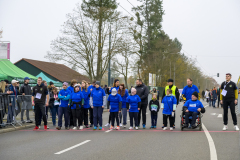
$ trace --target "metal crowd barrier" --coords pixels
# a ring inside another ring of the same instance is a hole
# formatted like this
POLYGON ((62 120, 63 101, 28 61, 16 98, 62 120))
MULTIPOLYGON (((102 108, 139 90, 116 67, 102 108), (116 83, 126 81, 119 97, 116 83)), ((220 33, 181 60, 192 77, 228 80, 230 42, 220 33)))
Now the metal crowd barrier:
POLYGON ((7 121, 6 125, 11 125, 16 128, 16 125, 22 126, 22 122, 17 120, 16 118, 19 113, 21 114, 22 105, 22 104, 24 101, 22 97, 32 97, 32 95, 17 95, 17 97, 14 95, 8 95, 9 102, 8 104, 7 121), (19 104, 18 106, 18 101, 20 97, 22 98, 19 103, 19 104), (11 102, 11 107, 10 105, 11 102), (20 104, 21 106, 19 106, 20 104))
POLYGON ((238 105, 236 107, 236 114, 239 115, 240 113, 240 94, 238 97, 238 105))

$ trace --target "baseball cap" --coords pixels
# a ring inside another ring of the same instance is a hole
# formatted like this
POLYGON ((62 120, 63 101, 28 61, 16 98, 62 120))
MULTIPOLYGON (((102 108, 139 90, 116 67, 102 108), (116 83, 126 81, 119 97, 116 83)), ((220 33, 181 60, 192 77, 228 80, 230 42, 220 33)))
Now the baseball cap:
POLYGON ((26 80, 30 80, 30 78, 29 77, 25 77, 24 80, 25 81, 26 80))
POLYGON ((13 79, 11 83, 13 84, 18 82, 20 81, 14 80, 13 79))

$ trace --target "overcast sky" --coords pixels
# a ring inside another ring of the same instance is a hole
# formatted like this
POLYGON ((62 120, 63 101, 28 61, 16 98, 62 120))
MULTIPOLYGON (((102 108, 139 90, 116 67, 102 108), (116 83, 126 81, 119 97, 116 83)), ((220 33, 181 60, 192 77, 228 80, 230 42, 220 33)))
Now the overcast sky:
MULTIPOLYGON (((176 37, 183 43, 183 52, 187 52, 189 57, 197 58, 197 64, 205 74, 212 75, 220 74, 220 78, 214 77, 219 83, 225 80, 225 73, 229 72, 233 74, 233 81, 236 82, 240 74, 240 67, 239 63, 240 57, 240 0, 163 0, 163 6, 165 13, 163 20, 163 30, 172 38, 176 37)), ((0 29, 3 28, 3 36, 2 41, 11 41, 11 62, 16 62, 22 58, 26 58, 47 61, 44 56, 50 49, 51 40, 55 39, 60 33, 61 26, 66 20, 65 14, 72 12, 77 3, 81 3, 81 0, 0 0, 0 29)), ((127 15, 134 14, 131 10, 132 6, 127 0, 117 0, 119 4, 129 12, 127 12, 119 6, 118 9, 127 15)), ((128 0, 134 5, 138 4, 137 0, 128 0)))

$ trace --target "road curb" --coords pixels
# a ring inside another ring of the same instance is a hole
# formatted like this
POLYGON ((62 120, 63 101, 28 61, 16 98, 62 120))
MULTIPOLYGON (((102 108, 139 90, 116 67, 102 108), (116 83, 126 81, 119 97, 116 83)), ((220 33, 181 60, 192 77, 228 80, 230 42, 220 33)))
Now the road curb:
MULTIPOLYGON (((31 124, 26 125, 15 127, 17 128, 12 128, 0 129, 0 134, 10 132, 24 129, 29 128, 33 127, 31 128, 35 127, 35 123, 33 123, 31 124)), ((50 121, 48 121, 48 124, 52 124, 52 122, 50 121)))

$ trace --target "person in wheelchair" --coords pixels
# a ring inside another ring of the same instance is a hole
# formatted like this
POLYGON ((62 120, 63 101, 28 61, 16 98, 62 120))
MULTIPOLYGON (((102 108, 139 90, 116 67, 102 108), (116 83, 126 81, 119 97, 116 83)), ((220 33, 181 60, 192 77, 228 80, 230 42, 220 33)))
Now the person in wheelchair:
POLYGON ((192 96, 191 100, 189 100, 185 103, 183 107, 183 111, 185 115, 185 123, 184 128, 188 128, 189 121, 189 117, 192 116, 192 118, 191 125, 194 130, 197 126, 196 125, 196 120, 197 116, 201 113, 205 113, 205 109, 201 101, 198 100, 198 92, 194 92, 192 95, 192 96))

